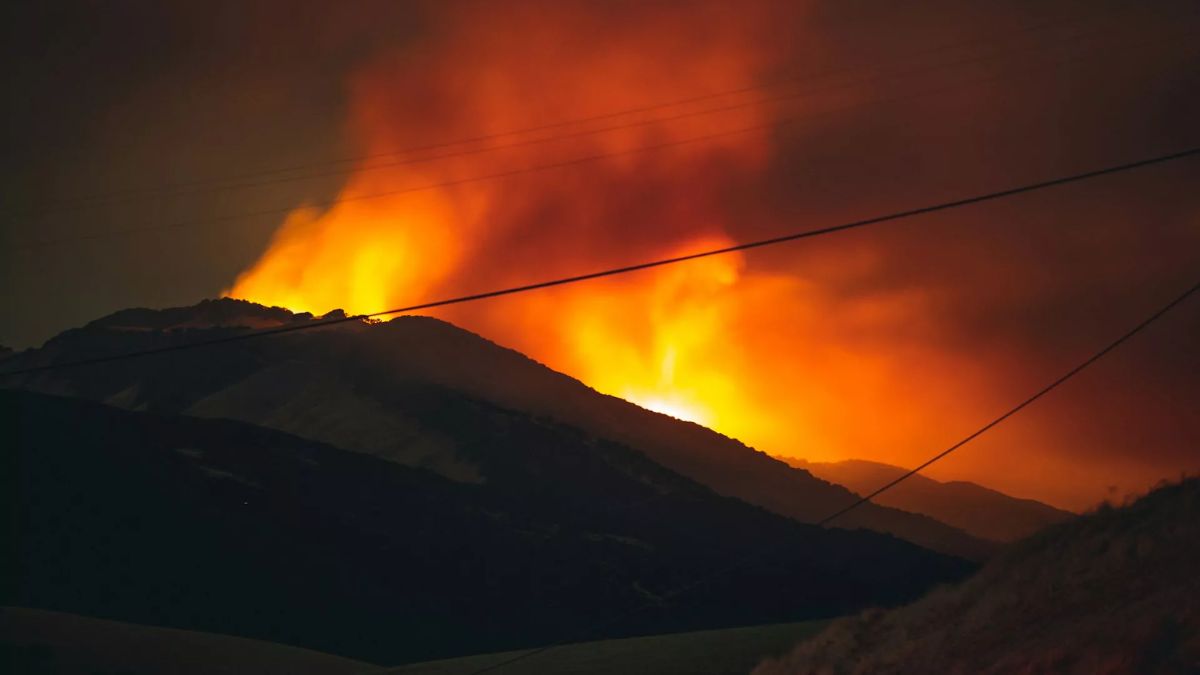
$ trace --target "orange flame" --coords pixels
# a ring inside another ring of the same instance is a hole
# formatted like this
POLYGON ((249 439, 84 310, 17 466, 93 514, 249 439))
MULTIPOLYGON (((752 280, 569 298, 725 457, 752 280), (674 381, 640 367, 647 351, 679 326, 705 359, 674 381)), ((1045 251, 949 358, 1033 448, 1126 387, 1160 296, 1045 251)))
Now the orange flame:
MULTIPOLYGON (((729 244, 739 187, 764 175, 773 147, 766 127, 778 114, 754 92, 531 133, 506 135, 430 152, 437 160, 387 155, 398 148, 428 146, 444 139, 489 137, 542 122, 586 118, 598 113, 752 87, 775 65, 782 47, 761 39, 765 17, 733 3, 688 3, 686 12, 669 11, 656 3, 638 4, 638 15, 617 17, 567 2, 512 4, 486 21, 455 8, 443 8, 436 39, 373 60, 351 82, 351 121, 368 157, 346 181, 336 205, 324 212, 299 207, 280 227, 265 254, 227 290, 227 295, 318 313, 337 308, 362 313, 729 244), (603 158, 544 171, 528 169, 598 155, 603 158), (759 129, 692 143, 687 140, 732 129, 759 129), (474 179, 507 172, 520 173, 508 179, 474 179)), ((897 393, 895 359, 931 360, 923 347, 900 347, 889 361, 875 339, 924 303, 920 296, 871 298, 846 305, 817 293, 804 277, 749 270, 742 255, 730 255, 484 303, 446 307, 434 313, 516 348, 607 393, 676 417, 704 424, 770 452, 822 459, 864 455, 885 444, 903 462, 905 450, 925 451, 937 436, 915 416, 889 412, 887 429, 878 421, 899 400, 946 412, 966 405, 960 392, 897 393)), ((838 265, 862 264, 845 255, 838 265)))
MULTIPOLYGON (((335 206, 323 213, 300 207, 285 220, 264 255, 225 292, 230 295, 316 314, 337 307, 358 313, 405 304, 455 290, 530 280, 638 258, 685 244, 686 249, 726 242, 715 198, 726 175, 753 171, 768 158, 763 132, 728 135, 692 144, 689 139, 731 129, 762 127, 771 112, 744 96, 718 113, 696 115, 712 102, 613 118, 548 133, 502 136, 460 148, 433 162, 367 160, 347 181, 335 206), (551 172, 534 171, 508 181, 471 179, 601 154, 604 159, 551 172), (680 143, 648 153, 639 147, 680 143), (554 134, 569 136, 565 141, 539 142, 554 134)), ((557 4, 510 8, 505 31, 450 10, 448 43, 433 46, 444 58, 416 63, 411 53, 388 54, 360 73, 353 83, 353 120, 369 156, 427 143, 430 138, 481 137, 530 126, 530 119, 561 120, 750 86, 768 58, 750 38, 746 15, 702 6, 685 18, 651 9, 623 22, 557 4), (603 50, 577 38, 590 33, 607 37, 603 50)), ((761 417, 740 403, 736 374, 712 352, 729 328, 731 300, 721 296, 739 281, 741 260, 731 256, 551 296, 506 302, 500 313, 490 309, 455 310, 454 319, 501 338, 605 391, 680 418, 734 431, 761 417), (544 341, 510 330, 513 312, 543 324, 544 341)))
MULTIPOLYGON (((282 223, 266 251, 225 293, 316 314, 336 308, 363 313, 613 267, 728 244, 735 238, 796 229, 797 222, 773 221, 777 199, 819 213, 819 199, 805 205, 792 166, 814 167, 832 148, 804 125, 789 125, 787 150, 773 135, 787 115, 826 115, 864 93, 815 88, 786 104, 755 87, 790 71, 830 39, 808 41, 804 3, 516 1, 510 3, 432 3, 421 39, 373 57, 349 79, 349 128, 365 159, 349 175, 331 209, 298 208, 282 223), (586 118, 591 120, 516 133, 510 131, 586 118), (654 104, 687 99, 690 103, 646 109, 654 104), (397 156, 397 148, 427 148, 397 156)), ((926 283, 897 271, 895 242, 872 233, 873 243, 851 234, 792 249, 706 259, 486 302, 440 308, 434 314, 506 344, 603 391, 724 432, 767 452, 821 461, 856 457, 913 466, 993 415, 1037 382, 1022 366, 1029 355, 997 341, 962 339, 943 282, 926 283)), ((1112 478, 1114 464, 1081 467, 1050 451, 1065 438, 1030 415, 979 440, 980 447, 933 468, 1007 489, 1032 490, 1083 506, 1091 486, 1112 478)), ((1006 277, 1001 290, 979 280, 974 287, 1012 304, 1019 297, 1006 277)))

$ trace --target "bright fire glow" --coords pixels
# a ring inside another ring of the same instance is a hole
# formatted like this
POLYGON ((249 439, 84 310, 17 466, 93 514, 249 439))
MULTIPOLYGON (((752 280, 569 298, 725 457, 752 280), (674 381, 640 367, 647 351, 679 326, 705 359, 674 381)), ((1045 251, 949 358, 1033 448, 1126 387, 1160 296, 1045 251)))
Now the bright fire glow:
MULTIPOLYGON (((228 295, 317 314, 338 307, 357 314, 504 282, 519 283, 638 258, 729 244, 717 207, 726 178, 757 171, 769 157, 765 132, 739 134, 644 154, 628 151, 734 128, 762 126, 773 114, 751 94, 656 112, 673 120, 657 122, 653 113, 554 131, 576 134, 569 142, 527 144, 539 134, 504 137, 472 146, 496 151, 462 154, 432 162, 368 162, 346 182, 336 206, 323 213, 300 207, 282 224, 266 253, 227 290, 228 295), (613 155, 601 162, 551 173, 532 173, 510 181, 462 181, 468 178, 599 153, 613 155), (678 117, 713 106, 731 108, 715 114, 678 117), (579 130, 625 126, 593 135, 578 135, 579 130), (444 185, 433 190, 404 191, 431 183, 444 185)), ((530 116, 555 121, 750 85, 768 57, 750 37, 744 12, 736 20, 694 12, 694 25, 678 25, 678 17, 648 10, 644 21, 621 23, 621 30, 565 4, 544 6, 535 14, 517 7, 509 18, 519 29, 496 31, 449 11, 444 18, 453 25, 447 59, 415 68, 399 56, 383 56, 354 80, 354 124, 369 155, 427 143, 429 138, 475 137, 530 126, 530 116), (598 51, 564 36, 592 29, 611 35, 610 49, 598 51), (427 100, 448 104, 428 110, 411 99, 414 81, 427 100)), ((493 308, 457 308, 440 314, 513 346, 604 391, 672 416, 738 433, 763 426, 748 398, 729 335, 737 312, 732 291, 741 281, 742 258, 730 256, 533 297, 514 298, 493 308)))
MULTIPOLYGON (((431 162, 368 160, 344 183, 337 205, 324 212, 300 207, 282 224, 266 252, 227 289, 227 295, 319 314, 337 307, 358 314, 442 297, 730 244, 729 201, 741 180, 761 174, 772 156, 767 124, 778 113, 755 92, 661 110, 552 131, 574 137, 553 143, 527 143, 546 134, 507 136, 468 145, 485 153, 458 152, 431 162), (596 154, 612 155, 600 161, 502 180, 463 180, 596 154), (760 129, 694 143, 672 143, 737 128, 760 129), (641 146, 667 144, 652 153, 629 152, 641 146), (621 128, 582 136, 579 131, 616 126, 621 128), (712 108, 722 112, 680 117, 686 113, 712 108)), ((885 378, 887 365, 817 333, 809 324, 823 307, 801 278, 747 273, 742 255, 728 255, 486 303, 450 307, 434 313, 507 344, 600 390, 681 419, 695 421, 774 452, 826 457, 843 441, 822 430, 842 421, 838 389, 869 390, 885 378)), ((640 20, 606 18, 572 3, 551 3, 532 11, 514 4, 506 31, 446 8, 446 42, 430 46, 442 57, 414 62, 405 54, 385 54, 360 71, 352 83, 351 121, 368 157, 429 144, 431 139, 476 138, 531 126, 531 120, 566 120, 751 86, 772 63, 771 47, 759 39, 754 12, 732 11, 722 3, 702 4, 685 16, 648 6, 640 20), (572 36, 605 34, 604 50, 572 36)))
MULTIPOLYGON (((432 313, 514 348, 599 390, 675 417, 703 424, 771 453, 825 460, 858 457, 914 465, 956 433, 930 420, 978 420, 994 411, 1007 392, 993 391, 987 374, 937 343, 935 298, 913 289, 844 293, 834 290, 840 281, 849 286, 880 265, 877 252, 845 245, 834 255, 807 254, 781 273, 750 265, 743 255, 728 255, 487 302, 442 308, 432 313)), ((261 257, 225 293, 294 310, 366 312, 728 245, 743 225, 740 187, 764 175, 774 155, 769 125, 781 112, 751 93, 661 111, 475 142, 435 161, 367 160, 346 180, 335 207, 323 212, 301 206, 286 219, 261 257), (467 180, 599 154, 607 159, 495 180, 467 180), (694 143, 672 143, 735 128, 760 129, 694 143), (723 105, 723 112, 680 118, 681 113, 723 105), (554 134, 575 136, 548 144, 526 142, 554 134), (624 127, 586 136, 579 131, 619 125, 624 127), (652 153, 629 152, 645 145, 663 146, 652 153)), ((445 30, 420 49, 382 55, 359 71, 351 83, 351 125, 368 157, 454 138, 478 138, 544 123, 752 86, 771 69, 780 47, 759 38, 760 19, 737 3, 699 3, 685 16, 646 2, 639 18, 613 19, 566 2, 509 6, 503 18, 459 15, 458 3, 444 3, 445 30), (602 49, 579 35, 605 36, 602 49)), ((794 221, 761 222, 755 232, 795 230, 794 221)))

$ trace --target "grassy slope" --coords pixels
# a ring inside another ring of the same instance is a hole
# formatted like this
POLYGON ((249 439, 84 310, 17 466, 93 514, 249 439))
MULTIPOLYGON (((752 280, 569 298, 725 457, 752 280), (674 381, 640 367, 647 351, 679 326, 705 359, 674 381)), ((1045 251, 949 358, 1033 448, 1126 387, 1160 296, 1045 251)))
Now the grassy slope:
POLYGON ((5 672, 24 675, 47 673, 58 675, 91 675, 99 673, 119 673, 123 675, 149 675, 163 673, 178 675, 211 675, 225 673, 254 673, 262 675, 353 675, 376 670, 371 664, 295 647, 223 635, 139 625, 50 611, 2 606, 0 610, 0 664, 5 672))
POLYGON ((840 620, 781 660, 766 661, 755 675, 930 673, 1040 673, 1129 675, 1148 673, 1179 674, 1200 672, 1200 550, 1200 478, 1157 489, 1128 507, 1102 510, 1056 526, 1014 545, 961 585, 935 591, 916 603, 891 611, 871 610, 857 617, 840 620))
MULTIPOLYGON (((598 675, 612 673, 627 675, 660 675, 664 673, 687 673, 695 675, 743 675, 762 659, 780 655, 797 642, 814 634, 828 623, 824 621, 803 622, 673 634, 563 645, 495 670, 506 675, 532 675, 542 673, 559 673, 565 675, 598 675)), ((467 675, 483 668, 506 661, 523 652, 507 652, 420 663, 382 671, 390 675, 467 675)))

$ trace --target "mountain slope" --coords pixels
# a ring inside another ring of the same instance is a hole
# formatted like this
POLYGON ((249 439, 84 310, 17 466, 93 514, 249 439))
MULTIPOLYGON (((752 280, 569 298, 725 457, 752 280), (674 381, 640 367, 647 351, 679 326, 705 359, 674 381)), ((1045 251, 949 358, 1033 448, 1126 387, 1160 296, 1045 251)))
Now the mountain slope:
MULTIPOLYGON (((580 382, 471 333, 432 318, 408 316, 377 324, 355 323, 124 362, 40 374, 20 380, 20 385, 45 392, 77 395, 129 408, 238 419, 440 472, 456 480, 478 480, 477 469, 440 435, 428 433, 423 421, 405 408, 411 401, 406 390, 431 384, 503 407, 554 420, 596 436, 637 448, 656 462, 719 492, 804 522, 814 522, 858 498, 847 489, 816 478, 709 429, 646 410, 617 398, 600 394, 580 382)), ((41 348, 13 356, 12 368, 240 334, 250 327, 292 324, 312 317, 228 299, 168 310, 125 310, 60 335, 41 348)), ((972 559, 985 558, 995 546, 926 516, 870 504, 848 514, 838 525, 888 532, 932 549, 972 559)))
POLYGON ((13 543, 0 568, 0 604, 66 611, 102 618, 257 638, 386 665, 557 642, 818 618, 911 599, 935 583, 963 576, 971 565, 886 535, 806 526, 711 491, 656 464, 628 447, 427 385, 410 389, 408 406, 477 468, 483 481, 467 482, 239 422, 127 411, 83 400, 0 390, 0 436, 4 443, 0 540, 13 543), (685 595, 664 598, 666 592, 708 577, 718 570, 730 571, 685 595), (743 565, 745 555, 775 543, 770 555, 743 565), (645 608, 617 624, 595 623, 637 607, 645 608))
MULTIPOLYGON (((1073 518, 1074 514, 1034 500, 1017 498, 967 481, 942 482, 917 474, 875 498, 878 503, 911 512, 924 514, 985 539, 1008 542, 1024 538, 1047 526, 1073 518)), ((867 494, 907 473, 907 469, 882 463, 859 460, 825 463, 810 462, 793 458, 780 458, 792 466, 806 470, 820 478, 846 487, 860 495, 867 494)))
POLYGON ((1130 506, 1105 509, 1050 528, 1004 552, 959 587, 937 591, 910 606, 890 611, 871 611, 856 618, 837 621, 818 636, 802 643, 787 657, 761 665, 754 675, 904 673, 918 672, 960 674, 1041 673, 1121 675, 1200 672, 1200 538, 1200 480, 1192 479, 1156 490, 1130 506))

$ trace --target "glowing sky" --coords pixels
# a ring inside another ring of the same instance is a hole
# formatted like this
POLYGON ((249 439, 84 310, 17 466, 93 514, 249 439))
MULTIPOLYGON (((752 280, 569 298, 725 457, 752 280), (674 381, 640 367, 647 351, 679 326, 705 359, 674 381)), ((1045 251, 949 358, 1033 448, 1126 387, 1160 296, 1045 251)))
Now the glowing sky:
MULTIPOLYGON (((1177 31, 1191 7, 1183 2, 1144 10, 1113 3, 1042 3, 996 8, 987 3, 936 3, 915 14, 889 4, 705 3, 469 2, 308 7, 282 30, 270 2, 249 16, 157 8, 118 44, 119 17, 96 17, 96 29, 55 53, 14 35, 10 47, 25 54, 15 73, 33 92, 10 157, 9 203, 36 205, 52 194, 87 194, 132 185, 183 182, 370 155, 319 170, 311 179, 238 190, 123 199, 92 210, 5 222, 5 240, 24 241, 282 207, 282 214, 3 255, 5 315, 0 341, 22 346, 121 306, 186 304, 221 292, 294 309, 366 311, 622 264, 888 212, 1194 145, 1200 100, 1196 51, 1177 31), (68 95, 43 82, 47 70, 86 73, 95 84, 68 95), (400 158, 391 151, 488 136, 477 143, 400 158), (599 115, 605 118, 511 137, 497 133, 599 115), (527 169, 593 155, 604 158, 545 172, 527 169), (610 113, 675 101, 689 102, 623 115, 610 113), (48 151, 29 139, 73 139, 48 151), (467 180, 506 171, 520 174, 504 180, 467 180)), ((1199 165, 1193 161, 889 226, 436 313, 617 396, 718 429, 768 452, 822 460, 862 458, 913 466, 1027 395, 1193 280, 1200 249, 1199 165)), ((1188 307, 1126 351, 931 472, 935 478, 964 478, 1074 508, 1197 467, 1200 310, 1188 307)))

